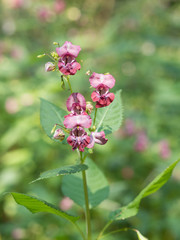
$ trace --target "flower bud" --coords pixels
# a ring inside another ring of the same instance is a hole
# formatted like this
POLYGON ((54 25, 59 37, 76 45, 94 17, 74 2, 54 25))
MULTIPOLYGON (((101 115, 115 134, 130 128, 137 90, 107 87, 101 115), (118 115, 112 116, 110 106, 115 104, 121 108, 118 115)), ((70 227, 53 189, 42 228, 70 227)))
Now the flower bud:
POLYGON ((91 71, 89 69, 86 73, 86 75, 89 75, 87 76, 91 75, 91 71))
POLYGON ((56 66, 51 62, 47 62, 45 65, 45 70, 46 72, 53 71, 55 70, 56 66))
POLYGON ((63 133, 62 129, 57 129, 54 134, 53 137, 55 139, 62 141, 64 140, 65 136, 64 131, 63 133))
POLYGON ((58 124, 55 124, 51 131, 51 135, 52 134, 55 132, 57 125, 58 124))
POLYGON ((57 42, 53 42, 53 45, 59 45, 59 43, 57 42))
POLYGON ((45 56, 47 54, 43 53, 45 54, 39 55, 38 54, 37 58, 41 58, 45 56))
POLYGON ((55 52, 51 52, 51 56, 56 60, 59 58, 58 54, 55 52))
POLYGON ((91 102, 87 101, 89 102, 86 102, 86 111, 88 114, 92 114, 91 113, 93 109, 93 106, 91 102))

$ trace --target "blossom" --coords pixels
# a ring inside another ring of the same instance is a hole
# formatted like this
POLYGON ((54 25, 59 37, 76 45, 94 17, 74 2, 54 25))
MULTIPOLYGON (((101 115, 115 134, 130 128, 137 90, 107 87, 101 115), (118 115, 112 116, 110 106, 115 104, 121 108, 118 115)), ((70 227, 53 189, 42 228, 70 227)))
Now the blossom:
POLYGON ((109 92, 109 88, 110 90, 115 84, 115 80, 113 76, 109 74, 100 74, 93 72, 89 80, 92 87, 93 87, 96 89, 91 95, 92 101, 95 102, 96 102, 96 108, 99 108, 107 106, 111 103, 112 103, 115 97, 114 94, 109 92))
POLYGON ((115 84, 115 80, 113 76, 109 74, 100 74, 93 72, 93 73, 90 78, 89 80, 92 87, 97 88, 101 85, 103 84, 104 85, 109 89, 113 88, 115 84))
POLYGON ((163 140, 159 142, 159 154, 162 159, 166 159, 170 157, 171 153, 170 146, 169 147, 169 142, 167 140, 163 140))
POLYGON ((75 113, 80 114, 86 110, 86 101, 84 97, 84 96, 79 93, 72 93, 69 97, 66 102, 67 110, 73 112, 71 113, 75 113))
POLYGON ((76 58, 81 50, 80 46, 76 45, 74 45, 70 42, 66 41, 62 47, 56 48, 56 50, 58 54, 60 57, 69 56, 76 58))
POLYGON ((89 148, 93 148, 95 143, 102 145, 107 144, 105 143, 109 140, 106 138, 105 139, 105 135, 104 131, 100 131, 102 132, 92 132, 90 136, 91 139, 90 142, 87 147, 89 148))
POLYGON ((45 71, 47 72, 55 70, 56 67, 55 66, 52 62, 47 62, 45 65, 45 71))
POLYGON ((110 105, 110 103, 112 103, 115 97, 113 93, 110 93, 108 87, 104 86, 106 85, 101 84, 97 87, 96 91, 93 91, 91 95, 92 101, 95 102, 96 102, 96 108, 99 108, 104 107, 110 105))
POLYGON ((149 143, 148 138, 145 132, 141 131, 143 132, 138 133, 136 141, 134 147, 136 151, 141 152, 145 151, 147 148, 149 143))
POLYGON ((76 127, 71 130, 70 135, 67 139, 68 144, 72 146, 72 150, 74 150, 78 148, 78 149, 80 149, 78 150, 83 152, 85 147, 87 147, 91 140, 91 138, 90 138, 82 127, 76 127))
POLYGON ((64 116, 65 119, 63 123, 66 128, 73 128, 79 126, 85 128, 89 128, 91 126, 92 120, 90 116, 85 112, 84 112, 80 114, 75 114, 71 113, 68 115, 64 116))
POLYGON ((74 45, 70 42, 66 41, 62 47, 56 48, 56 51, 60 58, 58 64, 59 70, 65 75, 74 75, 77 71, 81 69, 81 65, 76 61, 76 58, 81 50, 80 46, 76 45, 74 45))

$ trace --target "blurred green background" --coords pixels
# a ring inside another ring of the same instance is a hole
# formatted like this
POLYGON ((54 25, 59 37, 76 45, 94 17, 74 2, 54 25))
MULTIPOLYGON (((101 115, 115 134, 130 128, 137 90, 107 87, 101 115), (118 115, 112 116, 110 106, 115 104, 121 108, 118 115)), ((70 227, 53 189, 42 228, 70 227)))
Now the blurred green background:
MULTIPOLYGON (((1 0, 0 5, 0 137, 0 194, 11 191, 33 194, 63 208, 72 206, 69 212, 82 215, 82 210, 65 199, 61 191, 61 178, 54 178, 32 184, 28 183, 38 177, 40 172, 73 163, 77 157, 75 152, 70 151, 70 146, 53 143, 44 133, 40 125, 39 113, 40 97, 47 99, 61 107, 65 108, 65 100, 70 93, 63 92, 60 86, 60 76, 55 72, 45 73, 44 66, 48 58, 37 59, 37 55, 55 50, 52 42, 57 41, 62 45, 66 40, 81 46, 82 50, 79 55, 78 61, 82 61, 82 70, 70 78, 74 91, 79 91, 90 100, 89 81, 85 71, 90 70, 100 73, 110 72, 116 79, 116 85, 113 89, 114 93, 119 88, 123 89, 124 121, 121 129, 112 136, 108 136, 109 140, 105 146, 97 146, 92 156, 96 163, 104 172, 111 186, 109 200, 105 201, 97 208, 92 211, 92 223, 94 234, 103 228, 110 211, 131 201, 147 183, 168 165, 179 157, 180 135, 180 40, 180 2, 176 0, 82 0, 70 1, 58 0, 54 1, 14 0, 1 0)), ((160 191, 144 200, 141 205, 141 209, 137 216, 123 222, 118 222, 112 225, 111 230, 126 226, 136 228, 151 240, 180 240, 180 166, 178 165, 173 173, 173 177, 160 191)), ((7 195, 0 200, 0 239, 11 240, 31 240, 75 240, 80 238, 73 226, 57 217, 46 214, 33 215, 23 207, 16 204, 11 196, 7 195)), ((122 240, 138 239, 134 232, 114 234, 109 240, 124 239, 122 240)), ((85 226, 82 219, 79 225, 85 226)))

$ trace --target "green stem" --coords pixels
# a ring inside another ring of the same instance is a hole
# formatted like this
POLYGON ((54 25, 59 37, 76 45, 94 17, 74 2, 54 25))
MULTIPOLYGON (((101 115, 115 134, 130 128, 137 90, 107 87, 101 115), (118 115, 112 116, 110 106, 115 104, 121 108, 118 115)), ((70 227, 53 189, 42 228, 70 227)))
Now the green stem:
POLYGON ((123 231, 133 230, 129 228, 121 228, 123 229, 119 229, 108 233, 100 237, 101 239, 110 235, 113 234, 123 231))
POLYGON ((51 56, 49 54, 45 53, 45 55, 52 59, 54 61, 56 60, 51 56))
MULTIPOLYGON (((89 204, 88 195, 87 182, 86 177, 86 173, 84 169, 82 172, 83 186, 84 190, 85 204, 85 212, 86 222, 86 226, 87 240, 91 240, 91 230, 90 215, 89 204)), ((80 159, 82 164, 84 161, 83 157, 82 156, 82 152, 80 152, 80 159)))
POLYGON ((71 95, 73 93, 72 88, 70 83, 69 76, 66 77, 68 78, 66 78, 71 92, 71 95))
POLYGON ((97 240, 101 239, 103 236, 103 234, 108 227, 110 226, 113 221, 112 220, 108 222, 99 234, 97 238, 97 240))
POLYGON ((95 124, 97 113, 97 109, 96 107, 95 112, 93 123, 93 127, 95 124))

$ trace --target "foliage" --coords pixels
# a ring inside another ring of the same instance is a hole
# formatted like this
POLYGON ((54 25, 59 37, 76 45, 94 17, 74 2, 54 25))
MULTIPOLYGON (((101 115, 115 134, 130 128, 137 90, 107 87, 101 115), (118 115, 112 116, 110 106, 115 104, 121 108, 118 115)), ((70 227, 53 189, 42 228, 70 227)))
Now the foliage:
MULTIPOLYGON (((74 165, 75 153, 69 153, 69 147, 52 141, 44 135, 40 128, 40 122, 38 113, 39 105, 39 97, 46 99, 62 109, 66 109, 63 103, 65 95, 60 89, 61 78, 55 73, 44 73, 44 59, 37 59, 36 56, 43 53, 45 49, 53 50, 55 46, 49 47, 54 40, 62 43, 67 39, 82 46, 83 52, 78 59, 83 61, 82 72, 89 70, 113 73, 117 81, 117 89, 123 89, 124 121, 122 128, 112 137, 108 136, 109 140, 106 147, 97 148, 91 158, 96 161, 97 166, 104 171, 107 179, 111 184, 109 199, 101 204, 101 210, 93 211, 94 219, 93 224, 98 231, 102 228, 110 209, 116 209, 126 205, 166 166, 179 157, 180 136, 179 117, 180 111, 179 56, 179 16, 180 6, 178 1, 167 0, 163 1, 148 0, 106 1, 67 1, 64 9, 59 14, 54 9, 54 1, 40 1, 31 3, 31 1, 18 1, 25 4, 21 7, 12 7, 14 0, 0 2, 1 37, 0 44, 0 108, 1 112, 0 125, 1 132, 0 147, 0 172, 0 193, 13 191, 33 193, 50 202, 55 202, 59 205, 64 195, 60 192, 61 177, 54 178, 28 185, 34 179, 38 177, 39 173, 65 165, 74 165), (149 141, 144 151, 137 151, 135 147, 139 131, 144 131, 149 141), (170 152, 164 156, 161 151, 161 143, 164 139, 169 144, 170 152), (135 130, 131 135, 127 134, 127 119, 134 123, 135 130)), ((137 217, 129 218, 125 223, 138 229, 149 239, 176 240, 180 235, 179 223, 180 211, 179 165, 172 174, 172 179, 157 193, 144 200, 137 217)), ((7 196, 1 201, 0 208, 1 213, 0 222, 0 238, 9 240, 14 239, 18 231, 23 239, 79 239, 73 228, 50 216, 46 218, 42 215, 28 215, 22 207, 17 207, 11 197, 7 196), (68 229, 68 237, 65 229, 68 229)), ((88 83, 88 77, 79 71, 77 78, 73 77, 71 83, 74 89, 79 89, 90 99, 86 87, 88 83)), ((138 239, 132 234, 124 232, 121 239, 138 239)), ((71 212, 81 211, 74 204, 71 212)), ((120 227, 118 222, 111 226, 114 230, 120 227)), ((117 239, 117 235, 108 236, 109 240, 117 239)))

